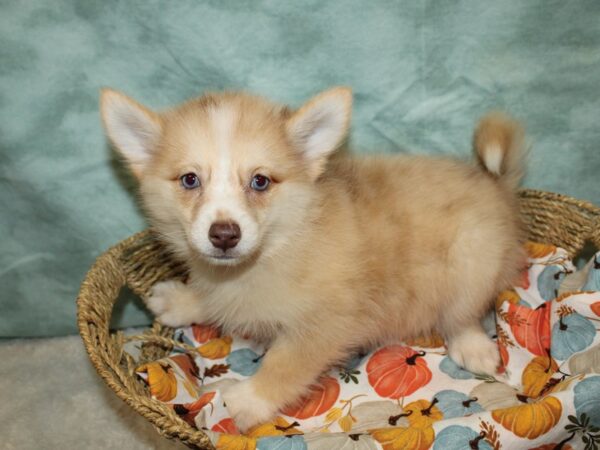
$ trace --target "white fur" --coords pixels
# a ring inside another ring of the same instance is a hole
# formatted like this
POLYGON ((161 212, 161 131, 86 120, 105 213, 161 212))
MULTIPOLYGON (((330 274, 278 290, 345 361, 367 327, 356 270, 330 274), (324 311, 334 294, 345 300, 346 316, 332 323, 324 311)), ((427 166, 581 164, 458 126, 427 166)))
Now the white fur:
POLYGON ((497 369, 500 365, 500 360, 497 346, 492 340, 488 338, 481 326, 478 324, 470 327, 466 327, 460 332, 452 337, 448 342, 448 346, 449 356, 459 365, 466 368, 472 372, 480 374, 495 374, 497 369))
POLYGON ((238 259, 244 258, 253 252, 257 244, 258 238, 258 226, 248 213, 239 198, 238 192, 240 188, 233 166, 230 146, 235 125, 238 118, 238 112, 229 107, 218 107, 211 111, 210 118, 213 126, 216 149, 219 155, 218 162, 211 174, 211 179, 205 194, 209 199, 196 218, 192 226, 191 241, 204 256, 210 258, 213 263, 220 265, 226 265, 236 263, 238 259), (235 222, 239 225, 241 232, 241 239, 237 246, 227 250, 225 259, 222 250, 214 247, 209 238, 209 230, 211 225, 219 220, 235 222))
POLYGON ((153 286, 150 296, 146 299, 146 305, 150 309, 160 322, 168 326, 175 327, 189 325, 192 323, 202 323, 203 319, 199 305, 197 294, 192 291, 182 282, 173 280, 160 282, 153 286))
POLYGON ((105 126, 109 136, 116 146, 137 170, 141 170, 150 158, 155 145, 160 133, 160 126, 147 112, 127 98, 112 91, 105 91, 102 97, 105 126))
POLYGON ((490 143, 486 148, 484 153, 483 160, 484 164, 488 171, 496 175, 501 175, 501 167, 504 157, 504 153, 502 149, 499 145, 495 143, 490 143))
POLYGON ((246 430, 257 423, 263 423, 269 420, 277 413, 278 407, 257 394, 251 380, 245 380, 237 383, 225 391, 223 395, 227 409, 231 415, 239 429, 246 430))
POLYGON ((309 161, 318 160, 325 157, 336 149, 346 134, 349 117, 348 118, 349 103, 352 98, 347 95, 335 95, 334 92, 341 89, 335 89, 320 95, 302 109, 300 110, 298 119, 293 121, 289 129, 290 135, 309 161))

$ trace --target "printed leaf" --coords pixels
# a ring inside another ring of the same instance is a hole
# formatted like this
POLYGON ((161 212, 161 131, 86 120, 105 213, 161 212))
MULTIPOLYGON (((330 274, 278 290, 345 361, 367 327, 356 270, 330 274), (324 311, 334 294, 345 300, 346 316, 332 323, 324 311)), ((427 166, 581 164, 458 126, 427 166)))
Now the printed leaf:
POLYGON ((229 354, 231 350, 232 338, 229 336, 225 336, 225 337, 213 339, 199 347, 197 350, 204 358, 211 359, 221 359, 225 357, 229 354))
POLYGON ((226 364, 217 364, 210 367, 206 367, 204 371, 203 377, 206 378, 212 378, 219 377, 227 373, 229 368, 230 367, 226 364))

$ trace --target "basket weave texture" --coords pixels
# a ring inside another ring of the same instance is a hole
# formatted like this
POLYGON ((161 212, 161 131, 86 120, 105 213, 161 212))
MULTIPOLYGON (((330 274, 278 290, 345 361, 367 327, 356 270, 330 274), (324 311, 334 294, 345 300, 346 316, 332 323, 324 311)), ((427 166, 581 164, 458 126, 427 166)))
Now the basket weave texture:
MULTIPOLYGON (((82 284, 77 301, 78 309, 78 327, 89 357, 97 371, 111 389, 123 400, 152 423, 161 435, 180 440, 191 448, 210 449, 214 447, 205 433, 192 427, 176 415, 172 408, 157 400, 153 400, 145 383, 136 375, 135 370, 139 365, 168 355, 175 345, 183 347, 172 339, 173 330, 156 322, 141 335, 126 336, 120 331, 110 330, 110 324, 113 308, 121 290, 126 286, 143 299, 155 283, 164 279, 185 277, 186 269, 182 264, 174 261, 152 231, 146 230, 119 243, 100 256, 90 270, 82 284), (132 341, 142 341, 141 354, 134 356, 126 351, 125 344, 132 341)), ((530 240, 559 246, 567 250, 571 257, 576 256, 588 242, 600 250, 600 208, 589 203, 558 194, 532 190, 522 190, 520 194, 520 209, 530 240)))

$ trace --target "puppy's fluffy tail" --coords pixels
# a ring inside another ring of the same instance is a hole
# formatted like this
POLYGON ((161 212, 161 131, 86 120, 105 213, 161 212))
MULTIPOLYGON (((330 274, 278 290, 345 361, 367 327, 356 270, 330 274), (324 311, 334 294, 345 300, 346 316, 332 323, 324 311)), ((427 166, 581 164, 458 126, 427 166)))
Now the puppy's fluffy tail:
POLYGON ((482 168, 512 189, 517 188, 524 174, 524 162, 526 151, 524 145, 524 130, 520 123, 503 113, 494 112, 483 117, 476 128, 473 139, 473 145, 478 161, 482 168))

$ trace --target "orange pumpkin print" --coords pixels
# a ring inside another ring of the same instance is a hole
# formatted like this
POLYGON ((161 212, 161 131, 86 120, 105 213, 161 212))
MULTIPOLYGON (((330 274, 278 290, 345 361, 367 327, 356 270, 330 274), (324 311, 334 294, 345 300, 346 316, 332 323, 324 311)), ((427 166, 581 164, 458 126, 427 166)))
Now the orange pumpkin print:
POLYGON ((211 325, 197 325, 192 325, 192 330, 193 336, 195 341, 202 344, 207 342, 212 339, 220 337, 220 333, 219 329, 211 325))
POLYGON ((550 347, 551 328, 550 327, 550 307, 548 303, 544 303, 535 309, 510 303, 508 309, 508 322, 516 341, 534 355, 543 356, 548 354, 550 347))
POLYGON ((434 441, 435 437, 435 433, 432 427, 419 428, 413 427, 397 427, 393 428, 385 428, 368 431, 374 439, 381 444, 384 450, 425 450, 430 448, 434 441))
POLYGON ((529 258, 536 259, 542 258, 550 255, 555 252, 557 248, 554 245, 537 243, 529 241, 523 244, 529 258))
POLYGON ((600 316, 600 301, 593 303, 590 306, 590 308, 595 315, 600 316))
POLYGON ((492 418, 506 429, 520 437, 530 439, 535 439, 546 433, 555 426, 558 422, 562 413, 562 404, 557 398, 549 396, 544 398, 539 402, 506 408, 492 411, 492 418))
POLYGON ((422 357, 426 354, 423 352, 417 352, 409 347, 398 345, 394 345, 383 348, 373 354, 368 363, 366 368, 369 382, 379 396, 397 399, 411 394, 428 383, 432 379, 432 374, 426 362, 422 357))
POLYGON ((336 379, 328 376, 324 376, 319 379, 318 383, 312 387, 310 393, 304 397, 296 404, 291 407, 287 408, 283 411, 285 415, 300 419, 305 419, 323 414, 333 406, 339 397, 340 389, 340 385, 336 379))
POLYGON ((509 362, 509 353, 506 345, 505 345, 500 342, 498 342, 498 346, 499 352, 501 359, 501 366, 498 370, 500 374, 505 372, 509 362))
POLYGON ((532 359, 523 370, 521 380, 523 387, 523 394, 531 398, 537 398, 542 392, 553 375, 558 369, 557 363, 551 358, 547 356, 539 356, 532 359))
POLYGON ((232 418, 223 419, 212 427, 211 430, 216 432, 228 434, 233 435, 239 435, 240 433, 232 418))

